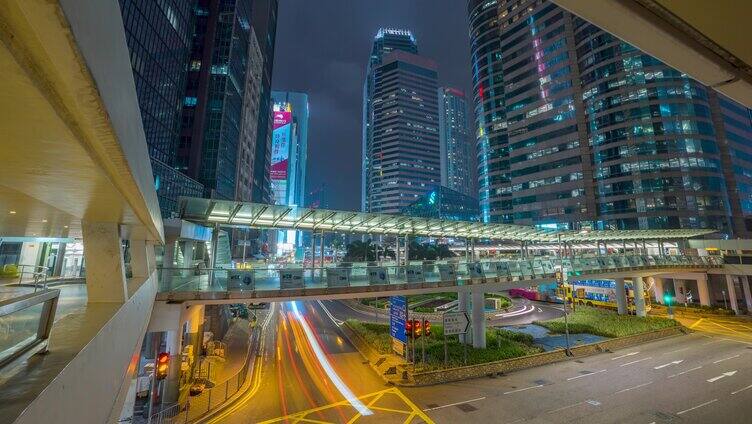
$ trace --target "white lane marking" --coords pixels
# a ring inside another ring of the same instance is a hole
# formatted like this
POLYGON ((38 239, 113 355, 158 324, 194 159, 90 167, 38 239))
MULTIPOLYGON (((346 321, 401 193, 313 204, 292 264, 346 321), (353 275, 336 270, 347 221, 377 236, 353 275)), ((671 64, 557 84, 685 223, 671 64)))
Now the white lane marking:
POLYGON ((531 305, 529 310, 528 306, 524 306, 523 309, 511 312, 498 314, 494 315, 497 317, 503 317, 501 318, 508 317, 514 317, 530 313, 535 311, 535 307, 531 305))
POLYGON ((655 370, 661 369, 669 366, 676 365, 683 362, 683 360, 676 360, 665 364, 654 367, 655 370))
POLYGON ((742 355, 738 354, 727 358, 725 358, 718 360, 714 361, 713 364, 717 364, 724 361, 740 357, 742 355))
POLYGON ((666 378, 672 378, 689 373, 689 372, 697 370, 702 368, 702 366, 698 366, 669 376, 666 378))
POLYGON ((502 393, 505 395, 520 392, 528 390, 537 388, 545 386, 543 384, 539 384, 539 385, 532 386, 524 388, 514 390, 505 392, 502 393))
POLYGON ((615 360, 621 359, 627 357, 636 355, 640 353, 640 352, 636 351, 638 352, 632 352, 625 354, 612 358, 611 359, 612 361, 615 360))
POLYGON ((547 412, 549 414, 551 414, 568 409, 574 407, 578 406, 585 403, 585 401, 582 401, 577 403, 566 406, 552 410, 547 412))
POLYGON ((707 380, 706 381, 710 383, 717 381, 726 377, 730 377, 734 375, 737 371, 736 370, 732 371, 726 372, 718 376, 711 378, 707 380))
POLYGON ((639 388, 644 387, 653 383, 652 381, 645 383, 631 387, 620 390, 614 393, 615 394, 623 393, 629 391, 639 388))
POLYGON ((688 409, 681 411, 677 412, 677 415, 681 415, 683 414, 699 408, 713 403, 719 400, 717 399, 713 399, 713 400, 703 403, 688 409))
POLYGON ((732 392, 731 395, 734 395, 741 392, 749 389, 752 388, 752 384, 736 391, 732 392))
POLYGON ((317 300, 318 304, 319 304, 326 314, 332 321, 335 325, 340 326, 344 321, 335 318, 325 306, 321 300, 317 300))
POLYGON ((567 381, 569 381, 585 377, 600 373, 608 371, 606 369, 602 369, 602 370, 592 372, 585 374, 580 375, 573 377, 567 378, 567 381))
POLYGON ((539 307, 537 308, 539 313, 542 313, 542 308, 539 307))
POLYGON ((671 354, 680 352, 685 351, 691 348, 687 347, 685 348, 679 349, 668 352, 667 352, 662 353, 665 355, 667 354, 671 354))
POLYGON ((457 402, 440 406, 429 408, 423 409, 424 413, 426 411, 431 411, 441 409, 448 407, 474 402, 486 399, 485 395, 484 397, 481 397, 465 401, 457 402))
POLYGON ((622 367, 637 363, 647 360, 652 359, 652 357, 647 357, 641 359, 628 362, 620 365, 620 367, 622 367))

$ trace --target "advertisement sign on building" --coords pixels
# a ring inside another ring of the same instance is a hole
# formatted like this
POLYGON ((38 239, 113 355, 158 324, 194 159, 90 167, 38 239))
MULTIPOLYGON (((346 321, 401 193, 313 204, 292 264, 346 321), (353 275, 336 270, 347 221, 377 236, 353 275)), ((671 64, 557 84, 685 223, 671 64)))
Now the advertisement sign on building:
POLYGON ((288 172, 290 145, 292 132, 291 133, 292 114, 288 111, 275 111, 273 114, 273 131, 270 176, 272 180, 286 180, 288 176, 288 172))

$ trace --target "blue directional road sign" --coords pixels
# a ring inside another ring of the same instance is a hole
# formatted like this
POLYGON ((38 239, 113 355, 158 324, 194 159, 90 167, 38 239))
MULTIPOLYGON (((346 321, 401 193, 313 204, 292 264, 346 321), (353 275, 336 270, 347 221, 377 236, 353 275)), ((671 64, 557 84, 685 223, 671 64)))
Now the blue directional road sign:
POLYGON ((390 296, 390 333, 392 338, 400 341, 403 343, 407 343, 407 336, 405 333, 405 325, 407 318, 407 300, 405 296, 390 296))

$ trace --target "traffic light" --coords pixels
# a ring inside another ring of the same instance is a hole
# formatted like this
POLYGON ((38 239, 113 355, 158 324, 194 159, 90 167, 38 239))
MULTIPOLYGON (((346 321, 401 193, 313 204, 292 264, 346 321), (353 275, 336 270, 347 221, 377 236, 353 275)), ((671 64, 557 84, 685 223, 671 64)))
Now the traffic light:
POLYGON ((405 321, 405 336, 409 338, 410 337, 412 336, 412 328, 413 328, 412 324, 412 320, 409 320, 409 319, 405 321))
POLYGON ((413 319, 413 327, 415 334, 414 333, 414 338, 419 338, 422 334, 422 327, 421 320, 417 319, 413 319))
POLYGON ((664 293, 663 299, 665 304, 668 305, 670 305, 672 301, 672 298, 670 293, 664 293))
POLYGON ((164 352, 159 353, 157 358, 155 372, 157 380, 161 380, 166 378, 168 374, 169 363, 170 357, 169 353, 164 352))
POLYGON ((429 320, 425 319, 424 318, 423 325, 423 331, 425 335, 427 337, 431 335, 431 325, 429 320))

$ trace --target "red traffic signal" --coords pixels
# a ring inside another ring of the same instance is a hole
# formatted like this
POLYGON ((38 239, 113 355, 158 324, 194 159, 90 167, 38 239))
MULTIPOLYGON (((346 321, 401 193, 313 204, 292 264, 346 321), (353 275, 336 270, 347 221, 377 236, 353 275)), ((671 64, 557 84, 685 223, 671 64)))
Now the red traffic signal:
POLYGON ((405 321, 405 335, 406 337, 410 337, 412 334, 412 320, 409 320, 409 319, 405 321))
POLYGON ((419 338, 422 334, 422 325, 421 320, 417 319, 413 319, 414 338, 419 338))
POLYGON ((156 362, 155 371, 156 379, 161 380, 166 378, 168 373, 170 357, 169 353, 165 352, 162 352, 158 354, 156 362))
POLYGON ((424 318, 423 325, 423 331, 426 337, 431 335, 431 324, 429 320, 425 319, 424 318))

